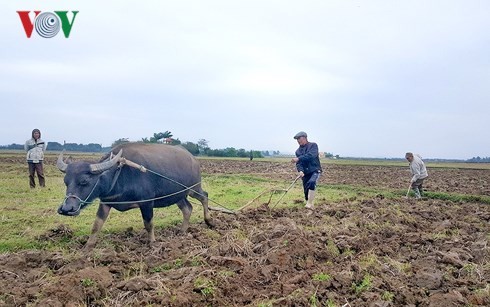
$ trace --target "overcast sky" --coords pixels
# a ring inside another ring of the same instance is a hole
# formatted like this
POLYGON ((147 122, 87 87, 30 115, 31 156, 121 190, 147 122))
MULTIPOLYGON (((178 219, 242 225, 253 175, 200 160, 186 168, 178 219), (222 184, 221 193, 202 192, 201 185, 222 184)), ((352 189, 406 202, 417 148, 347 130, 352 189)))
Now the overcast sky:
POLYGON ((490 120, 490 1, 417 0, 413 1, 327 0, 310 1, 276 0, 206 0, 184 1, 152 0, 83 0, 3 0, 0 6, 1 47, 0 52, 0 98, 1 102, 0 145, 22 144, 29 138, 33 128, 39 128, 45 141, 109 145, 120 137, 135 141, 169 129, 181 142, 208 139, 211 149, 230 147, 259 150, 277 150, 291 154, 298 146, 292 135, 303 129, 322 151, 347 156, 378 157, 404 157, 404 152, 413 151, 427 158, 470 158, 476 156, 490 156, 490 120), (79 11, 68 39, 61 32, 53 38, 44 39, 34 29, 31 39, 27 38, 18 14, 19 10, 62 11, 79 11))

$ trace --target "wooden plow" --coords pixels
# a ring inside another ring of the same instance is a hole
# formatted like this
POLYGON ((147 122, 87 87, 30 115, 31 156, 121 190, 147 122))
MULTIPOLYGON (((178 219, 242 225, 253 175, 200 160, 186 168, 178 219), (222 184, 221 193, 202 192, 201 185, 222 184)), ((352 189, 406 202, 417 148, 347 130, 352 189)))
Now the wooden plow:
POLYGON ((266 190, 261 193, 241 207, 234 211, 228 209, 223 207, 214 207, 208 206, 210 210, 211 210, 232 214, 236 214, 249 206, 262 196, 268 194, 266 193, 270 193, 269 199, 267 203, 264 205, 268 206, 270 203, 274 194, 283 193, 276 203, 271 207, 274 208, 284 197, 294 185, 301 176, 299 174, 289 186, 287 189, 274 189, 276 188, 266 190))

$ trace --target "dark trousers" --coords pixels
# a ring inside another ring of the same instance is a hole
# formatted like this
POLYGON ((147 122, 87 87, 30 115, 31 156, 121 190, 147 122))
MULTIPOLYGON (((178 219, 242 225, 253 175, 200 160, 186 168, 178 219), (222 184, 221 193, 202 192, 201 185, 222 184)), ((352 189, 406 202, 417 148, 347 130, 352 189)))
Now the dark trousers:
POLYGON ((316 186, 317 181, 318 182, 321 173, 318 171, 308 174, 306 174, 302 177, 305 199, 308 200, 308 190, 315 190, 316 186))
POLYGON ((36 184, 35 183, 35 173, 37 173, 38 178, 40 187, 45 187, 45 178, 43 170, 43 166, 42 162, 36 163, 28 162, 29 172, 29 183, 31 188, 35 188, 36 184))
POLYGON ((420 194, 421 197, 423 193, 423 184, 424 180, 428 177, 425 178, 416 180, 417 181, 413 182, 411 186, 414 191, 418 190, 420 194))

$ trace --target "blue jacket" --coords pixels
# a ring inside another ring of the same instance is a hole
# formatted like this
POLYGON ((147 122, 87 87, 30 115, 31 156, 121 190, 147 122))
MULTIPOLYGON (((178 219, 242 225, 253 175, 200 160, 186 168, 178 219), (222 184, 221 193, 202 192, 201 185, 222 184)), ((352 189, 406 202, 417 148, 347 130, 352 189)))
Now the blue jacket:
POLYGON ((317 144, 313 142, 308 142, 308 143, 300 147, 296 150, 295 154, 300 160, 296 163, 296 167, 299 173, 301 170, 305 174, 309 174, 318 171, 322 172, 319 156, 319 152, 317 144))

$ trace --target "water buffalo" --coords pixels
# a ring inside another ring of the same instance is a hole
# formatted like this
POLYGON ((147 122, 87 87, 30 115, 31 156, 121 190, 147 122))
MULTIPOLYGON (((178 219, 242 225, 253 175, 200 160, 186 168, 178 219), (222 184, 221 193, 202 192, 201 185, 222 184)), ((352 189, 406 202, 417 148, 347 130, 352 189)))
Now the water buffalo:
POLYGON ((65 173, 64 182, 67 188, 65 199, 58 209, 58 213, 63 215, 74 216, 78 215, 81 210, 97 198, 100 202, 93 228, 85 247, 89 249, 95 246, 97 235, 107 218, 111 208, 121 211, 137 208, 141 211, 145 229, 147 230, 150 245, 155 241, 153 225, 153 208, 164 207, 177 204, 183 215, 183 222, 181 231, 185 232, 189 225, 189 221, 192 211, 192 206, 186 196, 190 196, 199 200, 202 204, 204 211, 204 220, 208 226, 213 226, 209 214, 207 193, 201 188, 201 176, 199 163, 186 149, 177 146, 137 143, 127 143, 114 148, 111 153, 106 155, 97 163, 64 161, 62 152, 58 158, 57 167, 65 173), (141 168, 133 167, 140 164, 141 168), (118 154, 113 157, 112 152, 118 154))

